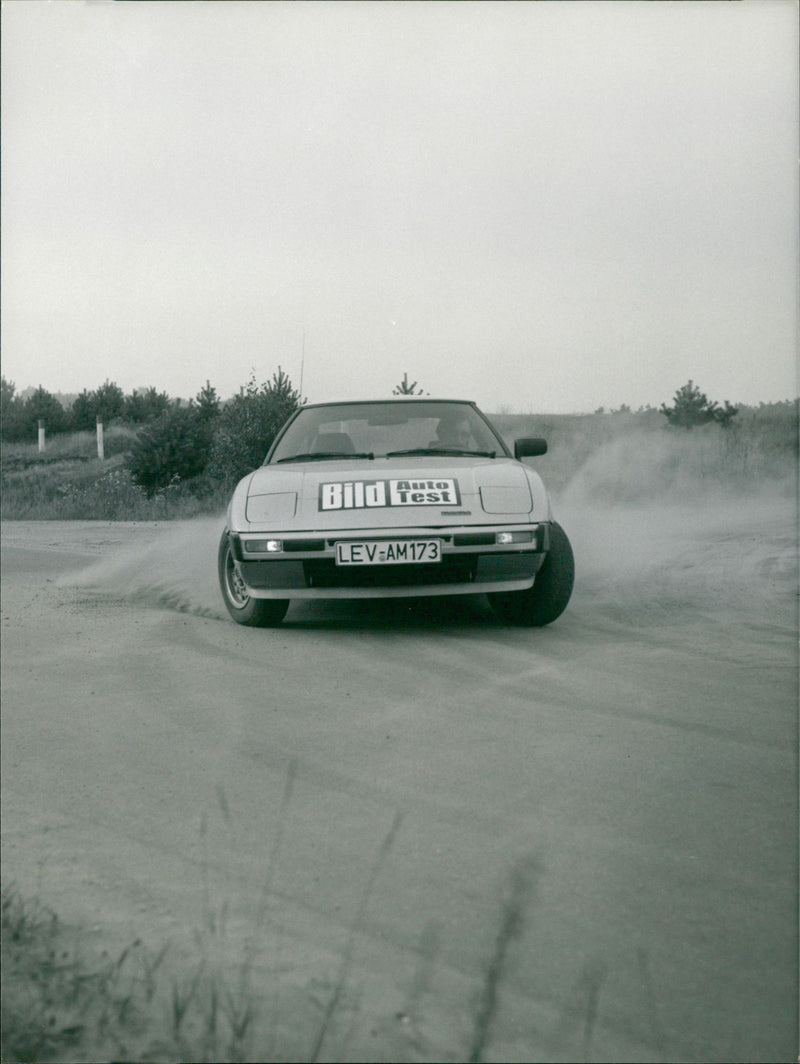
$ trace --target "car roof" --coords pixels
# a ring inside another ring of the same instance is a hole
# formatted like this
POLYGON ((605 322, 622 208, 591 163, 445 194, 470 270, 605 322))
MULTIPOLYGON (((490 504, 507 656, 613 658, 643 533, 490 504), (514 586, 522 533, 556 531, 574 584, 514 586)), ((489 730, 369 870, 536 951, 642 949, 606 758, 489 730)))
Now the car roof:
POLYGON ((475 401, 467 399, 439 398, 424 396, 407 396, 403 397, 350 400, 328 401, 303 404, 302 409, 335 406, 352 406, 381 404, 386 405, 403 405, 409 402, 438 404, 447 403, 475 406, 475 401))

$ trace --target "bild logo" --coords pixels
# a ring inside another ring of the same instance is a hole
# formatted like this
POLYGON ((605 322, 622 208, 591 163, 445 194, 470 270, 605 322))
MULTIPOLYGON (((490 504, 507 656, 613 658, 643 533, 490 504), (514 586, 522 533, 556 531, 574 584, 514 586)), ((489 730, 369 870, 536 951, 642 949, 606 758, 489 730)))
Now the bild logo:
POLYGON ((319 510, 324 511, 349 509, 388 507, 452 505, 460 503, 460 494, 457 481, 453 479, 421 479, 408 479, 378 480, 322 483, 319 489, 319 510))

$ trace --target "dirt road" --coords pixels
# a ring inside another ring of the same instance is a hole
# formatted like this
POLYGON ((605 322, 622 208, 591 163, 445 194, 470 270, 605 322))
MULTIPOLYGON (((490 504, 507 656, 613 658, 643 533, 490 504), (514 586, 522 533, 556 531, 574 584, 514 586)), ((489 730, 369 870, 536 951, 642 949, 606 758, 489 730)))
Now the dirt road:
POLYGON ((271 1016, 269 1044, 256 1042, 254 1059, 386 1060, 603 1061, 794 1061, 797 1054, 797 786, 796 529, 793 503, 775 496, 756 501, 601 512, 566 501, 559 514, 575 546, 578 572, 574 601, 556 625, 532 631, 501 627, 482 600, 453 600, 410 611, 407 604, 293 605, 281 629, 239 629, 224 615, 213 572, 219 521, 180 524, 10 523, 3 526, 3 878, 110 940, 185 943, 214 915, 231 958, 254 948, 263 1022, 271 1016))

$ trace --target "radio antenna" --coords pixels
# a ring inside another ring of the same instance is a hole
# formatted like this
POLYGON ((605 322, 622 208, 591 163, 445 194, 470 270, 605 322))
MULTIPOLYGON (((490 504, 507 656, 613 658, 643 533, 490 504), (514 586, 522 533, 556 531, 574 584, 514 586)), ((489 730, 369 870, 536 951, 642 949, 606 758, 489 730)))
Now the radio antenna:
POLYGON ((299 390, 300 396, 302 401, 303 391, 304 363, 305 357, 305 331, 303 331, 302 338, 301 363, 299 390))

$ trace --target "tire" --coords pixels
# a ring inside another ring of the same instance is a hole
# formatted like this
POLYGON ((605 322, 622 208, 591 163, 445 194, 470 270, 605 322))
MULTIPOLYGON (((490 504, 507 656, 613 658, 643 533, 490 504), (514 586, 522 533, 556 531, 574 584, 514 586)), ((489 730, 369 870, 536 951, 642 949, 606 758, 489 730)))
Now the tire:
POLYGON ((570 599, 574 582, 574 556, 568 537, 559 524, 552 522, 550 529, 550 547, 542 566, 535 578, 532 588, 521 591, 489 593, 488 597, 493 610, 500 619, 508 623, 527 626, 544 626, 553 622, 563 613, 570 599))
POLYGON ((277 625, 282 621, 289 607, 289 600, 256 599, 249 595, 243 582, 236 571, 227 529, 221 537, 218 554, 218 572, 223 599, 230 615, 238 624, 254 627, 268 627, 277 625))

